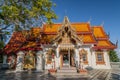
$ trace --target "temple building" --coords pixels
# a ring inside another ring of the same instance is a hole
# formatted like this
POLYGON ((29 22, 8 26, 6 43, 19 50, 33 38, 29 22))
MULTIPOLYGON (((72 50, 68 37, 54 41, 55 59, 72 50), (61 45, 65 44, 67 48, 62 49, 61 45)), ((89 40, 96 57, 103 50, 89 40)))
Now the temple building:
POLYGON ((107 35, 103 28, 103 26, 92 26, 91 27, 90 22, 77 22, 79 23, 69 22, 68 16, 65 16, 63 22, 61 23, 57 23, 49 25, 47 24, 43 24, 42 27, 34 27, 29 30, 25 30, 21 31, 13 32, 12 36, 8 44, 4 47, 3 52, 3 65, 5 64, 9 64, 10 68, 13 68, 17 70, 31 69, 42 70, 49 69, 53 68, 58 70, 65 66, 69 68, 71 67, 82 68, 90 67, 94 69, 111 69, 110 63, 109 54, 108 55, 109 50, 114 50, 117 46, 110 41, 109 39, 109 35, 107 35))

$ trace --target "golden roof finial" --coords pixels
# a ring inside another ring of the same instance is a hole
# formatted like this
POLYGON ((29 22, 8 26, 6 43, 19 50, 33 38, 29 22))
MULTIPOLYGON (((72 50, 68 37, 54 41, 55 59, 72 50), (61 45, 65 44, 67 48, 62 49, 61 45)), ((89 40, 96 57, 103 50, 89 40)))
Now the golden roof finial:
POLYGON ((88 19, 88 23, 90 23, 92 19, 90 15, 89 21, 88 19))
POLYGON ((102 28, 104 25, 104 20, 101 24, 102 28))

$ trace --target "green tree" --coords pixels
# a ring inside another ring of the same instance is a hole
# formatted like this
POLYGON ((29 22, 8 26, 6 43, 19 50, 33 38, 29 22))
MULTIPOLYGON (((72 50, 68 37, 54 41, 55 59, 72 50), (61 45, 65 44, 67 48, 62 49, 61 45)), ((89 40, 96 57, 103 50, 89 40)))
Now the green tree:
POLYGON ((48 0, 1 0, 0 3, 0 32, 3 32, 1 33, 0 34, 2 34, 6 32, 4 31, 8 32, 17 31, 21 30, 30 29, 31 27, 40 25, 44 22, 51 24, 52 23, 52 19, 56 19, 57 17, 53 10, 52 9, 53 5, 54 7, 54 3, 52 1, 48 0))
POLYGON ((2 4, 1 2, 0 12, 1 22, 3 21, 4 23, 8 25, 9 24, 14 24, 15 26, 15 28, 23 29, 25 27, 29 27, 25 25, 27 25, 32 26, 28 24, 33 23, 33 21, 40 20, 42 24, 43 21, 46 21, 48 23, 52 23, 52 19, 56 19, 57 17, 52 9, 52 6, 55 5, 51 2, 53 1, 47 0, 3 0, 2 4))
POLYGON ((2 41, 0 41, 0 48, 1 50, 4 46, 4 42, 2 41))
POLYGON ((109 51, 110 61, 113 62, 118 62, 119 60, 119 58, 116 52, 117 51, 111 50, 109 51))

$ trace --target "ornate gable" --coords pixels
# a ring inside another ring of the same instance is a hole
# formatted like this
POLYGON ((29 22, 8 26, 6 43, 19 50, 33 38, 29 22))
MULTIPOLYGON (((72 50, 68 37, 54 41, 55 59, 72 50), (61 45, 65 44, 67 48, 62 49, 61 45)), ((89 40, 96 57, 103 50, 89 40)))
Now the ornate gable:
POLYGON ((68 18, 66 15, 63 21, 62 26, 59 28, 57 36, 51 41, 55 42, 59 42, 61 39, 62 43, 61 41, 62 45, 64 43, 72 43, 71 40, 75 41, 75 43, 80 43, 81 45, 82 41, 82 36, 80 40, 80 37, 78 37, 74 28, 72 26, 71 28, 71 23, 70 23, 68 18))

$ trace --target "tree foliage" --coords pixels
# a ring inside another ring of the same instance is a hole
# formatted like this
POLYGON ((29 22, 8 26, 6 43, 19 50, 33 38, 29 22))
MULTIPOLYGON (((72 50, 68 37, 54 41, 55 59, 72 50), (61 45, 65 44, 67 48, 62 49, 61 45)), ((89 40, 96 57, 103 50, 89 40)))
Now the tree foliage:
POLYGON ((1 0, 0 3, 0 32, 3 32, 1 33, 0 34, 0 35, 4 34, 4 31, 10 32, 10 30, 16 31, 28 29, 34 26, 39 26, 44 22, 51 24, 52 23, 52 19, 56 19, 57 17, 53 10, 52 9, 53 5, 54 7, 54 3, 52 1, 48 0, 1 0))
POLYGON ((116 52, 117 51, 111 50, 109 51, 110 61, 113 62, 118 62, 119 60, 119 58, 116 52))
POLYGON ((57 17, 52 9, 53 3, 49 0, 3 0, 2 6, 0 8, 1 9, 0 16, 2 20, 3 20, 5 24, 14 24, 16 26, 27 24, 29 24, 26 22, 30 22, 28 21, 32 22, 32 19, 38 20, 36 19, 41 19, 41 21, 45 21, 47 18, 47 22, 50 23, 52 22, 52 19, 56 19, 57 17))
POLYGON ((1 50, 4 46, 4 42, 2 41, 0 41, 0 48, 1 50))

